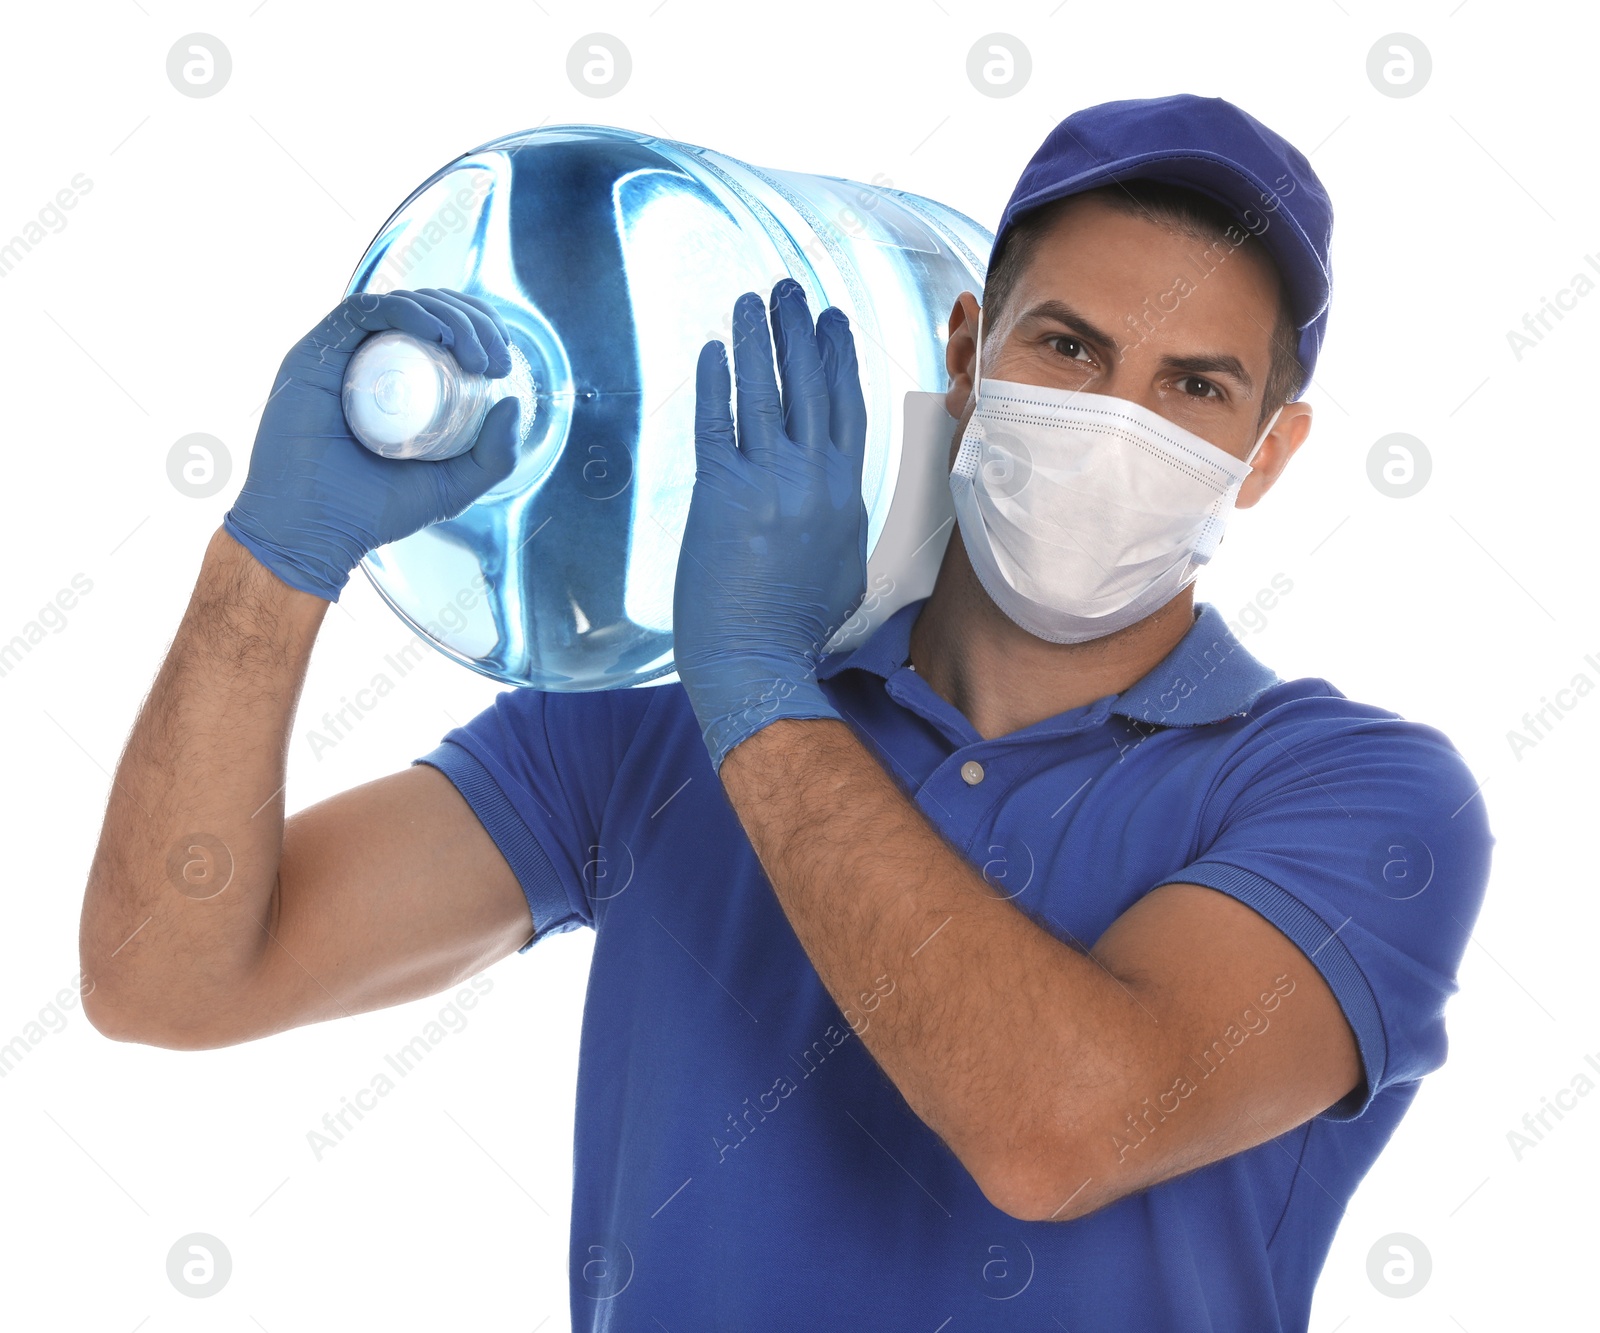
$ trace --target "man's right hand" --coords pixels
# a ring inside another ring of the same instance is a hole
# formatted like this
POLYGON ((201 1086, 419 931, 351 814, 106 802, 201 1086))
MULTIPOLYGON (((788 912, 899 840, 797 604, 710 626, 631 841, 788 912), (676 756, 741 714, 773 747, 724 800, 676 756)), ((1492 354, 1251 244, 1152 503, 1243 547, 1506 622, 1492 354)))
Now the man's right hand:
POLYGON ((285 820, 290 729, 316 635, 329 607, 363 553, 459 512, 511 472, 517 457, 519 404, 513 396, 491 408, 472 451, 444 461, 390 460, 368 451, 348 432, 339 399, 349 355, 369 333, 394 328, 447 346, 465 371, 501 376, 511 369, 505 331, 488 308, 461 294, 426 289, 349 298, 287 355, 263 417, 242 493, 208 548, 190 603, 120 759, 85 892, 79 939, 87 1017, 106 1035, 180 1049, 211 1048, 436 993, 523 945, 533 933, 533 914, 512 870, 466 802, 441 772, 419 764, 337 795, 285 820), (206 848, 205 875, 195 879, 196 848, 206 848))
POLYGON ((490 408, 472 450, 441 461, 386 459, 364 448, 349 431, 340 402, 343 377, 353 351, 371 334, 392 328, 448 348, 464 370, 498 379, 511 371, 507 331, 497 314, 480 299, 442 288, 349 296, 291 349, 281 365, 255 439, 246 481, 222 525, 284 584, 334 602, 358 561, 371 550, 456 515, 511 473, 517 461, 520 403, 511 395, 490 408))

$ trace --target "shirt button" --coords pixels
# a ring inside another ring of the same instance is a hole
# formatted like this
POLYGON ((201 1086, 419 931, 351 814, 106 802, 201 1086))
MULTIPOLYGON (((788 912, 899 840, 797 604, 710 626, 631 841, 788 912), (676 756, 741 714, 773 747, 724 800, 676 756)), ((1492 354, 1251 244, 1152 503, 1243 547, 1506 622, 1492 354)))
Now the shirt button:
POLYGON ((981 764, 976 761, 969 760, 962 765, 960 772, 962 779, 969 785, 976 785, 984 779, 985 773, 981 764))

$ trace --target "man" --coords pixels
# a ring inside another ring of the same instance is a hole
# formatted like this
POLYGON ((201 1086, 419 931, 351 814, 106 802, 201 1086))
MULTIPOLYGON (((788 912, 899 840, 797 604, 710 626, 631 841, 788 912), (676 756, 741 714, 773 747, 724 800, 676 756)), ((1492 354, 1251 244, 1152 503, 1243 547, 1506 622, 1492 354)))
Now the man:
POLYGON ((858 490, 866 423, 849 328, 837 310, 812 321, 796 284, 779 282, 768 322, 753 292, 736 304, 731 373, 719 342, 702 349, 697 378, 697 477, 678 574, 673 627, 681 685, 570 695, 511 690, 414 766, 282 820, 285 741, 318 622, 363 550, 458 510, 509 471, 517 405, 497 404, 472 452, 448 463, 394 464, 306 443, 337 432, 337 373, 366 329, 394 326, 450 344, 465 369, 505 373, 504 331, 471 299, 433 290, 345 306, 285 360, 240 499, 211 543, 191 606, 122 759, 86 897, 82 948, 94 1022, 107 1035, 181 1048, 213 1047, 433 993, 552 933, 596 929, 579 1070, 571 1270, 575 1328, 1300 1330, 1344 1204, 1445 1052, 1442 1010, 1485 887, 1491 838, 1471 774, 1440 732, 1257 663, 1192 587, 1232 507, 1258 503, 1308 436, 1311 410, 1300 400, 1326 325, 1330 208, 1304 156, 1228 102, 1187 96, 1093 106, 1057 126, 1026 169, 1000 223, 982 305, 963 292, 949 318, 951 482, 959 519, 931 596, 900 609, 853 653, 817 654, 863 596, 865 517, 858 490), (221 892, 175 894, 164 878, 170 846, 200 828, 225 849, 231 876, 221 892))

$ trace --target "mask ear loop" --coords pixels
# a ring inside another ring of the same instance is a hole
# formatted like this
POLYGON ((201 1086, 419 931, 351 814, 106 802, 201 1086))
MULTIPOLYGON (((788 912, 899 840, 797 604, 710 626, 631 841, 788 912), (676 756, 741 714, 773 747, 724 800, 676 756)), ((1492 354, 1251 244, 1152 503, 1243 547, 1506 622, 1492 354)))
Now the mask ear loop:
MULTIPOLYGON (((1244 482, 1242 477, 1238 482, 1234 483, 1227 494, 1221 497, 1208 518, 1198 543, 1199 549, 1192 553, 1191 558, 1195 566, 1203 566, 1210 561, 1222 539, 1220 528, 1225 504, 1230 504, 1244 482)), ((1274 427, 1283 409, 1280 405, 1245 460, 1246 466, 1250 465, 1263 443, 1274 427)))
POLYGON ((1255 456, 1275 426, 1284 406, 1280 404, 1250 452, 1244 460, 1246 464, 1252 464, 1255 456))
POLYGON ((977 322, 977 342, 975 356, 975 367, 973 393, 975 399, 977 398, 981 388, 981 365, 982 343, 983 311, 981 305, 977 322))

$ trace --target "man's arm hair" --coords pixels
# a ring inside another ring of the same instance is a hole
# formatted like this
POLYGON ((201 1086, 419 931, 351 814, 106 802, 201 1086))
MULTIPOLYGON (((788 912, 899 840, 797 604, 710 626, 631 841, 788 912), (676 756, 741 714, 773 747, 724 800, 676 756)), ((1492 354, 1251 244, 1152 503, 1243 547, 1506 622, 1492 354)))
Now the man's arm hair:
POLYGON ((533 934, 532 916, 512 870, 452 784, 436 770, 421 764, 334 796, 286 820, 285 774, 290 731, 313 643, 329 603, 285 585, 220 528, 211 540, 188 608, 120 759, 85 893, 79 936, 86 1013, 102 1034, 181 1050, 217 1047, 438 992, 521 946, 533 934))

